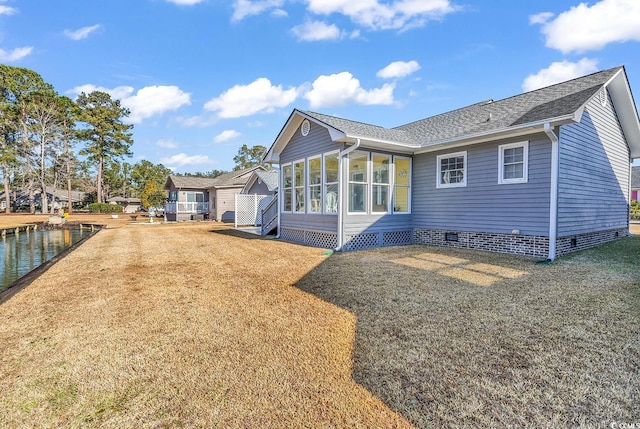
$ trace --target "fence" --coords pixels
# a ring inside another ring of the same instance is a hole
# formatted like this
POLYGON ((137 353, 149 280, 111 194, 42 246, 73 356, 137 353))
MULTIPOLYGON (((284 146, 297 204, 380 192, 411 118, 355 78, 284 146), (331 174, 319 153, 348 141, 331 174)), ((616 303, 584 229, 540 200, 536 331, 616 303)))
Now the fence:
POLYGON ((259 195, 235 194, 235 227, 251 225, 256 226, 260 226, 262 222, 261 211, 272 201, 274 197, 270 195, 259 195))

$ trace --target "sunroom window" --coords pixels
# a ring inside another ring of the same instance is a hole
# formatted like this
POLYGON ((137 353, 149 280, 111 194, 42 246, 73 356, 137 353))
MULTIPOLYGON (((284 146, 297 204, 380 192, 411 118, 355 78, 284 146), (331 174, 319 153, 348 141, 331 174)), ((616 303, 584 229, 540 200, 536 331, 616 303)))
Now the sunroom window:
POLYGON ((293 173, 294 201, 294 212, 305 212, 305 164, 304 159, 303 161, 295 162, 293 166, 293 173))
POLYGON ((408 213, 410 210, 410 188, 411 166, 411 160, 407 158, 394 157, 395 172, 394 179, 394 193, 393 197, 394 203, 394 213, 408 213))
POLYGON ((309 203, 309 212, 316 213, 320 213, 322 209, 322 161, 321 157, 309 158, 308 165, 309 172, 308 179, 309 203))
POLYGON ((293 183, 292 178, 292 164, 287 165, 283 165, 282 170, 282 184, 283 206, 283 212, 292 212, 292 187, 293 183))
POLYGON ((385 213, 389 211, 390 183, 390 155, 385 155, 373 154, 372 159, 372 167, 373 171, 372 182, 372 213, 385 213))
POLYGON ((466 151, 451 154, 441 155, 437 157, 438 174, 437 187, 439 188, 456 187, 462 187, 466 186, 466 159, 467 155, 466 151))
POLYGON ((348 211, 354 213, 365 213, 367 206, 368 168, 368 153, 355 151, 348 155, 348 180, 349 194, 348 211))
POLYGON ((324 155, 324 183, 325 213, 335 214, 338 210, 338 178, 339 174, 338 157, 338 153, 329 153, 324 155))

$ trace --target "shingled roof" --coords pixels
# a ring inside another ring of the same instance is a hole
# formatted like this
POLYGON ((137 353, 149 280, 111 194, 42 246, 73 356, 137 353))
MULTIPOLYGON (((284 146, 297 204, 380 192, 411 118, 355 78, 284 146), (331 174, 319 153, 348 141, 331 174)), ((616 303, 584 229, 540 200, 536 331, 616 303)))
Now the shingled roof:
POLYGON ((416 153, 433 149, 443 144, 477 141, 482 138, 530 133, 533 126, 541 130, 544 123, 549 123, 553 126, 579 122, 584 106, 606 86, 614 101, 625 107, 617 114, 632 149, 632 156, 640 156, 640 126, 635 106, 626 77, 624 67, 620 66, 500 100, 487 100, 462 108, 396 127, 388 128, 309 111, 294 110, 265 157, 266 162, 274 162, 304 118, 308 119, 328 129, 333 140, 337 142, 352 143, 360 138, 365 146, 393 149, 416 153))
POLYGON ((264 170, 264 167, 260 166, 255 166, 246 169, 234 171, 220 175, 214 178, 206 177, 184 176, 170 175, 167 181, 166 188, 169 188, 169 181, 171 181, 175 188, 184 189, 202 189, 226 187, 242 187, 248 180, 252 172, 258 169, 264 170))

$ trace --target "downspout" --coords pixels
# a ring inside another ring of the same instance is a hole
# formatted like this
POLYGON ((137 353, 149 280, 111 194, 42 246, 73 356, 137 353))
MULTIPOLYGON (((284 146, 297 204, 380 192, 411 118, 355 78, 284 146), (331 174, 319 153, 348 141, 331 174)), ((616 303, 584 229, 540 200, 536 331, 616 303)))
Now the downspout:
POLYGON ((552 144, 551 148, 550 199, 549 230, 549 250, 548 259, 552 261, 556 258, 557 234, 558 199, 558 184, 559 162, 559 139, 548 122, 544 124, 544 131, 551 141, 552 144))
POLYGON ((282 169, 280 165, 280 171, 279 175, 280 179, 279 182, 278 190, 276 194, 277 203, 277 233, 275 237, 277 239, 279 239, 281 234, 281 196, 280 198, 282 187, 283 180, 282 169))
POLYGON ((359 148, 361 142, 358 137, 355 144, 344 150, 340 151, 338 155, 339 167, 339 175, 340 185, 338 203, 338 233, 336 250, 341 252, 343 245, 344 216, 343 215, 344 199, 346 192, 344 192, 344 185, 343 158, 355 150, 359 148))

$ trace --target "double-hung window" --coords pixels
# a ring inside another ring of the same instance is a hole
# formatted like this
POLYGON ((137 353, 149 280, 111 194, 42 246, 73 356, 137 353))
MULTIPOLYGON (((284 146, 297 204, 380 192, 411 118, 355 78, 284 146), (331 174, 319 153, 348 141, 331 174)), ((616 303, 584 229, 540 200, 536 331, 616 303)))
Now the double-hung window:
POLYGON ((283 206, 282 210, 285 212, 292 212, 292 200, 293 202, 292 193, 293 186, 292 165, 288 164, 282 166, 282 188, 283 202, 283 206))
POLYGON ((308 163, 308 195, 309 199, 308 206, 309 213, 321 213, 322 209, 322 158, 319 156, 313 158, 309 158, 308 163))
POLYGON ((368 167, 368 152, 353 151, 348 156, 348 185, 349 191, 348 212, 353 213, 366 213, 367 209, 368 167))
POLYGON ((394 159, 394 190, 393 194, 394 208, 394 213, 408 213, 410 210, 410 189, 411 167, 411 158, 404 158, 396 156, 394 159))
POLYGON ((518 143, 499 145, 499 184, 524 183, 528 182, 528 142, 520 142, 518 143))
POLYGON ((372 154, 372 213, 385 213, 389 212, 390 190, 390 163, 391 157, 388 155, 372 154))
POLYGON ((335 214, 338 210, 338 177, 339 173, 338 152, 330 153, 324 154, 324 195, 325 203, 324 212, 330 214, 335 214))
POLYGON ((305 212, 305 161, 301 160, 293 164, 293 183, 294 195, 293 210, 294 212, 303 213, 305 212))
POLYGON ((438 173, 437 180, 437 188, 462 187, 466 186, 466 181, 467 151, 437 156, 437 169, 438 173))

